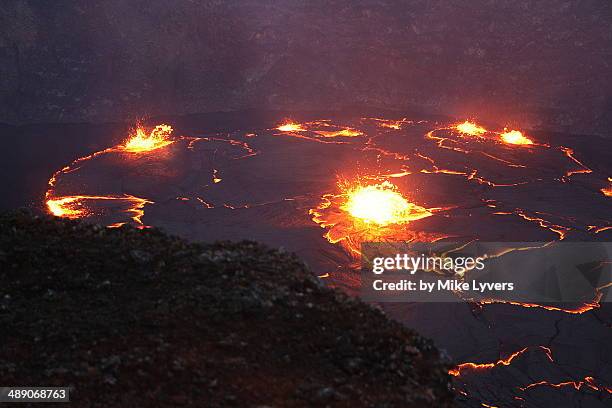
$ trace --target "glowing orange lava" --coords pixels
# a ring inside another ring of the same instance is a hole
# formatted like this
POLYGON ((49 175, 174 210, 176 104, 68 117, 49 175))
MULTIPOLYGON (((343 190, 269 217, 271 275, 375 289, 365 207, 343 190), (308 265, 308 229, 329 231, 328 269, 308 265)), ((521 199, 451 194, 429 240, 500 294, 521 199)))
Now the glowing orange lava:
MULTIPOLYGON (((134 129, 133 133, 124 144, 108 148, 74 160, 71 164, 55 172, 48 181, 48 189, 45 194, 45 204, 48 212, 56 216, 73 219, 86 218, 96 212, 87 204, 98 201, 114 201, 127 203, 128 207, 122 211, 129 213, 132 221, 144 228, 141 219, 144 214, 144 205, 154 203, 149 200, 126 194, 120 196, 108 195, 58 195, 56 189, 56 184, 59 177, 76 170, 85 162, 101 155, 126 151, 132 153, 146 152, 161 148, 175 142, 168 137, 173 131, 171 126, 162 124, 154 127, 148 135, 143 126, 139 125, 134 129)), ((110 224, 109 227, 115 227, 125 224, 124 222, 110 224)))
POLYGON ((432 215, 427 209, 411 203, 406 200, 392 183, 386 181, 381 184, 366 186, 356 186, 347 192, 348 201, 341 208, 346 211, 353 217, 366 223, 371 223, 383 226, 390 224, 399 224, 427 217, 432 215))
POLYGON ((533 383, 528 385, 524 387, 519 387, 523 391, 536 387, 545 386, 554 388, 558 388, 571 387, 575 389, 575 390, 579 390, 584 387, 587 387, 595 391, 599 391, 608 393, 612 395, 612 387, 608 387, 597 384, 594 378, 590 376, 586 376, 584 379, 576 381, 574 380, 562 382, 554 383, 545 380, 533 383))
POLYGON ((348 128, 347 128, 337 131, 316 131, 317 134, 324 137, 336 137, 340 136, 345 137, 354 137, 362 135, 363 134, 359 131, 354 129, 348 128))
POLYGON ((352 257, 361 255, 360 247, 362 242, 409 242, 413 241, 432 242, 449 236, 435 232, 422 231, 405 227, 411 222, 431 216, 436 212, 445 210, 448 208, 426 208, 410 202, 402 195, 397 187, 388 181, 374 185, 363 185, 359 182, 350 183, 342 180, 338 185, 340 194, 324 194, 319 205, 309 211, 313 220, 321 227, 328 231, 323 235, 331 244, 339 243, 352 257))
POLYGON ((473 363, 471 362, 463 363, 450 370, 449 371, 449 375, 456 376, 460 376, 463 369, 467 369, 478 370, 490 369, 501 365, 506 366, 510 365, 515 358, 525 353, 529 349, 526 347, 513 353, 506 358, 490 363, 473 363))
POLYGON ((301 124, 289 121, 277 127, 276 129, 285 132, 297 132, 303 131, 307 130, 303 128, 301 124))
POLYGON ((378 126, 391 129, 398 130, 402 128, 403 124, 407 123, 411 123, 413 122, 407 120, 407 118, 404 118, 400 120, 392 120, 377 118, 372 119, 376 121, 378 126))
POLYGON ((593 172, 593 171, 574 156, 575 153, 573 149, 567 147, 561 146, 560 149, 568 158, 576 164, 582 168, 578 169, 568 170, 563 178, 568 178, 575 174, 589 174, 593 172))
POLYGON ((80 218, 87 215, 87 210, 82 205, 82 196, 69 196, 53 199, 49 199, 45 202, 50 213, 58 217, 71 218, 71 219, 80 218))
POLYGON ((166 146, 174 142, 168 139, 173 130, 171 126, 162 124, 163 125, 158 125, 154 128, 148 134, 143 126, 138 125, 134 132, 126 142, 122 148, 126 151, 136 153, 152 151, 166 146))
POLYGON ((219 177, 219 173, 218 169, 213 169, 213 181, 215 184, 221 182, 223 178, 219 177))
POLYGON ((503 142, 510 144, 517 145, 532 145, 533 141, 523 135, 523 133, 517 130, 510 130, 512 131, 505 130, 500 136, 503 142))
POLYGON ((135 223, 143 225, 141 219, 144 214, 143 207, 147 204, 152 204, 153 202, 145 199, 129 195, 117 196, 100 196, 75 195, 71 196, 65 196, 46 199, 46 206, 50 213, 58 217, 73 219, 85 218, 93 213, 91 209, 87 207, 86 203, 92 201, 107 200, 121 201, 128 203, 130 207, 125 211, 132 214, 131 218, 135 223))
POLYGON ((507 304, 515 306, 519 306, 525 308, 537 308, 549 311, 560 312, 569 314, 580 315, 591 311, 600 307, 600 301, 602 296, 601 292, 598 292, 593 301, 584 304, 572 309, 549 305, 545 304, 527 303, 515 301, 494 299, 489 299, 479 300, 480 305, 493 304, 507 304))
POLYGON ((612 177, 609 177, 608 180, 610 182, 610 186, 606 188, 602 188, 601 191, 605 196, 612 197, 612 177))
POLYGON ((455 126, 454 128, 460 132, 464 134, 472 135, 473 136, 480 136, 487 132, 488 131, 484 128, 474 123, 467 120, 466 121, 455 126))

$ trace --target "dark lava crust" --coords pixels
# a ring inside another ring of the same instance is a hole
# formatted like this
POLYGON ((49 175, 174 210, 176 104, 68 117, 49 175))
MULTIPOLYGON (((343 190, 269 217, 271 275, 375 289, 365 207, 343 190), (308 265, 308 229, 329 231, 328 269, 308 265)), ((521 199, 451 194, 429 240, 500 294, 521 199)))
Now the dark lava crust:
POLYGON ((154 229, 138 230, 127 226, 115 230, 73 221, 35 217, 24 212, 0 216, 0 378, 3 385, 72 386, 70 406, 127 407, 194 406, 205 407, 308 407, 312 406, 379 407, 448 407, 453 404, 447 368, 430 341, 386 318, 381 312, 357 300, 322 286, 295 256, 251 242, 204 244, 189 243, 154 229))

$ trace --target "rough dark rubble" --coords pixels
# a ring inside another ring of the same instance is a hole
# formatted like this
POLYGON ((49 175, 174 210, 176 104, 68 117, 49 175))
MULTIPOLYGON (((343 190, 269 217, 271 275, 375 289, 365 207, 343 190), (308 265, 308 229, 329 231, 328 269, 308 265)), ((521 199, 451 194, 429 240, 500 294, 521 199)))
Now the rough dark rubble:
POLYGON ((342 293, 323 287, 302 262, 291 254, 270 249, 253 242, 203 244, 191 243, 153 229, 140 230, 129 227, 114 229, 20 212, 0 216, 0 376, 4 385, 73 386, 71 406, 120 407, 204 406, 271 407, 345 406, 350 407, 447 407, 452 405, 448 368, 431 342, 386 317, 380 311, 342 293))

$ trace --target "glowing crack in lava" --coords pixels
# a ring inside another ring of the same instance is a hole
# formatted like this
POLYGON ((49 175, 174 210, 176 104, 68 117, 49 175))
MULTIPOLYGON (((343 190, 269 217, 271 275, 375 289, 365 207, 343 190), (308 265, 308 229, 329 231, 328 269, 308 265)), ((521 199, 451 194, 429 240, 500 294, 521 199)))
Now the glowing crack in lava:
MULTIPOLYGON (((343 127, 339 128, 336 126, 330 124, 328 120, 316 120, 303 124, 292 121, 287 121, 275 129, 287 133, 291 133, 311 131, 318 137, 326 138, 345 137, 351 138, 364 135, 363 133, 356 129, 348 127, 343 127), (326 130, 331 128, 337 128, 334 130, 326 130)), ((302 137, 309 139, 306 135, 302 137)), ((314 138, 310 139, 314 141, 314 138)))
POLYGON ((303 128, 301 124, 289 121, 277 127, 276 129, 283 132, 297 132, 303 131, 307 130, 303 128))
POLYGON ((390 224, 400 224, 427 217, 433 215, 426 209, 409 202, 401 195, 396 186, 386 180, 381 184, 366 186, 358 186, 347 192, 348 200, 341 208, 346 211, 353 217, 366 223, 372 223, 382 226, 390 224))
POLYGON ((586 376, 581 380, 573 380, 562 382, 555 383, 544 380, 542 381, 536 382, 520 388, 523 392, 524 391, 534 388, 543 386, 555 388, 571 387, 576 390, 580 390, 584 387, 596 391, 601 392, 605 392, 612 395, 612 387, 608 387, 597 384, 594 378, 590 376, 586 376))
POLYGON ((464 134, 475 136, 480 136, 486 133, 487 131, 486 129, 470 121, 466 120, 466 121, 455 126, 454 128, 460 132, 464 134))
POLYGON ((461 375, 463 370, 469 369, 472 370, 484 370, 489 369, 500 366, 507 366, 511 364, 513 360, 527 351, 529 349, 526 347, 511 354, 507 357, 490 363, 475 363, 469 362, 460 364, 454 368, 449 371, 449 375, 457 377, 461 375))
POLYGON ((154 128, 148 134, 143 126, 139 125, 136 128, 134 132, 126 142, 123 147, 125 151, 136 153, 152 151, 166 146, 174 142, 168 139, 173 130, 171 126, 162 124, 163 125, 158 125, 154 128))
POLYGON ((512 131, 505 130, 500 136, 503 142, 510 144, 519 145, 532 145, 533 141, 523 135, 523 133, 517 130, 510 130, 512 131))
POLYGON ((399 119, 401 120, 392 120, 377 118, 373 118, 373 120, 377 122, 377 126, 379 127, 397 130, 401 129, 404 124, 408 124, 413 122, 407 120, 407 118, 399 119))

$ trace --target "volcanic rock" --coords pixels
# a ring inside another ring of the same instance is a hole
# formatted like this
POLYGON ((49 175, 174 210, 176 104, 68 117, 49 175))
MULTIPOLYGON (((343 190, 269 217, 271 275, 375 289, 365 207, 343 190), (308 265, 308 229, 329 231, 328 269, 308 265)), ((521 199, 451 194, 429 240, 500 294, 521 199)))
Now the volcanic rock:
POLYGON ((0 376, 5 384, 25 386, 70 386, 72 406, 121 407, 148 406, 153 407, 180 406, 295 407, 328 406, 365 407, 448 407, 452 405, 448 368, 431 342, 385 316, 382 312, 332 289, 325 288, 294 255, 273 250, 253 242, 220 242, 208 245, 187 242, 154 229, 139 230, 128 226, 100 231, 99 226, 18 212, 0 216, 0 297, 3 303, 0 312, 0 376), (148 260, 162 260, 156 274, 143 277, 143 253, 148 260))

